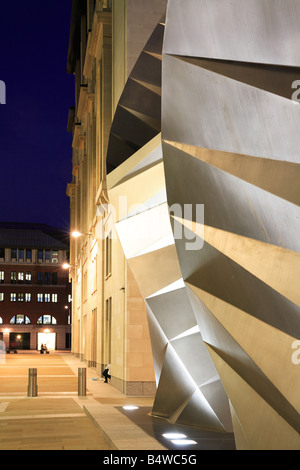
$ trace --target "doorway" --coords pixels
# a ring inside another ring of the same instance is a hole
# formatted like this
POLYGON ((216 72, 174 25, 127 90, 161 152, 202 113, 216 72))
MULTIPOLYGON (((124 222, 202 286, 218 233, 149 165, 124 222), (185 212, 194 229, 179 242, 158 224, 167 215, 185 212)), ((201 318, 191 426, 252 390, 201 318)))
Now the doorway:
POLYGON ((42 344, 46 344, 48 350, 51 351, 52 349, 52 351, 56 349, 56 333, 45 332, 43 333, 38 333, 37 336, 37 349, 40 350, 42 344))
POLYGON ((9 349, 16 350, 29 350, 30 348, 30 333, 10 333, 9 344, 9 349))

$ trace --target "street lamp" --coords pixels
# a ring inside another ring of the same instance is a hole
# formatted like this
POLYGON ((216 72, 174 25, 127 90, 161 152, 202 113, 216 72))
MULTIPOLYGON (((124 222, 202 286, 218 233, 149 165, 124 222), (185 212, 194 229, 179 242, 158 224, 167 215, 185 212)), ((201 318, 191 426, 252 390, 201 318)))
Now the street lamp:
POLYGON ((90 233, 86 233, 80 232, 76 230, 72 232, 71 231, 71 236, 74 238, 78 238, 84 235, 88 236, 92 236, 92 233, 88 232, 90 233))
POLYGON ((71 265, 68 263, 64 263, 62 266, 63 269, 67 270, 71 268, 71 265))

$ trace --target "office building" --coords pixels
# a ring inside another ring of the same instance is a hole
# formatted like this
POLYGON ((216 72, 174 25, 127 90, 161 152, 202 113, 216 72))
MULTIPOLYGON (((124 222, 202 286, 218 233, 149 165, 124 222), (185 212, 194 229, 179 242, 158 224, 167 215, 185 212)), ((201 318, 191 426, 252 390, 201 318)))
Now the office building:
POLYGON ((61 350, 70 349, 71 343, 71 285, 68 272, 63 268, 63 264, 67 262, 69 254, 68 235, 57 229, 43 224, 0 223, 0 339, 4 341, 7 351, 40 349, 41 344, 46 344, 49 350, 61 350))

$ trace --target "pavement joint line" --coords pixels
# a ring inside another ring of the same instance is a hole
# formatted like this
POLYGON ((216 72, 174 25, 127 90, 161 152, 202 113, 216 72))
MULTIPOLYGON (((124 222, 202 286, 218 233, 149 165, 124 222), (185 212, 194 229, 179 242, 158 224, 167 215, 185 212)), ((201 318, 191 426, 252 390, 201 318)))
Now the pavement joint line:
POLYGON ((48 419, 53 418, 51 419, 64 418, 87 417, 86 413, 65 413, 61 414, 57 413, 58 414, 52 413, 54 414, 28 415, 21 415, 11 416, 13 415, 0 416, 0 421, 13 420, 19 420, 38 419, 48 419))
MULTIPOLYGON (((75 377, 75 378, 77 377, 73 375, 68 374, 70 375, 39 375, 38 378, 60 378, 58 377, 65 378, 69 377, 73 378, 75 377)), ((28 377, 28 373, 27 375, 12 375, 4 376, 0 374, 0 379, 5 378, 26 378, 28 377)))

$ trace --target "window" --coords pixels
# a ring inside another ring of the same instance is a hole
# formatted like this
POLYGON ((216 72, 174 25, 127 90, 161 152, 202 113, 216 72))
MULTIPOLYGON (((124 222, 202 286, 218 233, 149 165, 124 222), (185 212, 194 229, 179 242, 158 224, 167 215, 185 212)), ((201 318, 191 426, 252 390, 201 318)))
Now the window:
POLYGON ((45 250, 45 260, 48 264, 50 261, 51 254, 50 250, 45 250))
POLYGON ((0 283, 4 283, 4 271, 0 271, 0 283))
POLYGON ((52 324, 57 324, 57 320, 53 316, 49 315, 43 315, 38 319, 37 324, 45 324, 43 325, 52 324))
POLYGON ((42 293, 38 293, 37 296, 37 301, 39 302, 43 302, 43 294, 42 293))
POLYGON ((38 250, 38 262, 43 262, 43 250, 38 250))
POLYGON ((0 302, 3 302, 4 300, 4 293, 0 293, 0 302))
POLYGON ((38 284, 43 284, 43 272, 38 272, 38 284))
POLYGON ((50 302, 50 294, 44 294, 44 301, 46 302, 50 302))
POLYGON ((10 296, 10 301, 12 302, 16 302, 17 298, 17 297, 16 293, 11 293, 10 296))
POLYGON ((22 262, 24 261, 24 249, 19 249, 18 252, 18 260, 22 262))
POLYGON ((13 248, 11 250, 11 260, 14 260, 15 261, 17 257, 17 249, 13 248))
POLYGON ((55 302, 55 304, 58 300, 58 295, 56 294, 52 294, 52 302, 55 302))
POLYGON ((58 252, 57 250, 53 250, 52 252, 52 256, 51 257, 52 263, 53 263, 57 264, 59 260, 58 259, 58 252))
POLYGON ((32 250, 30 249, 26 249, 26 259, 27 261, 31 261, 32 259, 32 250))
POLYGON ((112 262, 112 247, 111 232, 106 239, 105 242, 106 260, 105 272, 106 276, 110 275, 111 274, 112 262))
POLYGON ((18 302, 23 302, 24 300, 24 294, 22 293, 18 293, 18 302))
POLYGON ((57 285, 57 273, 55 272, 53 273, 52 274, 52 283, 53 285, 57 285))
POLYGON ((5 249, 4 248, 0 248, 0 259, 4 259, 5 257, 5 249))
POLYGON ((24 274, 23 272, 19 272, 18 275, 18 283, 23 283, 24 281, 24 274))
POLYGON ((31 282, 31 280, 32 276, 30 272, 26 272, 25 275, 25 282, 26 284, 30 284, 31 282))
POLYGON ((30 319, 26 316, 22 314, 19 314, 15 316, 10 320, 11 325, 12 324, 30 324, 30 319))
POLYGON ((25 293, 25 302, 31 302, 31 293, 25 293))
POLYGON ((17 280, 17 273, 18 272, 15 271, 11 272, 11 283, 14 283, 15 284, 17 280))
POLYGON ((83 301, 86 301, 87 299, 87 272, 86 270, 83 274, 83 301))
POLYGON ((44 275, 44 283, 48 285, 50 284, 50 272, 45 272, 44 275))

